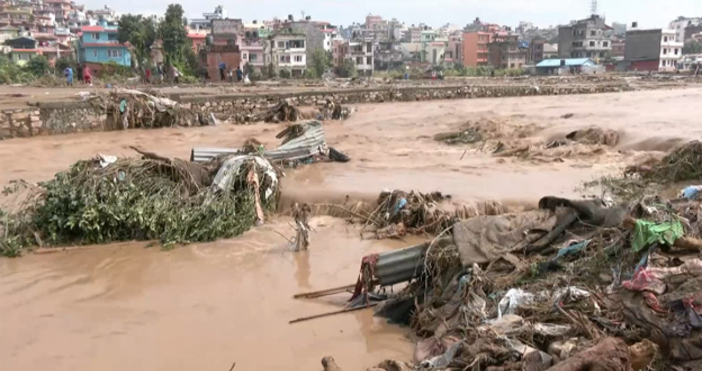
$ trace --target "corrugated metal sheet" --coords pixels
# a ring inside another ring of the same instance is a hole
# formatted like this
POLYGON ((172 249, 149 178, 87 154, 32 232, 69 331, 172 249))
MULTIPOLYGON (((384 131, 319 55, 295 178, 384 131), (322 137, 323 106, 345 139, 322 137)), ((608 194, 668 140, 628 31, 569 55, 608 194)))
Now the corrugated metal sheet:
MULTIPOLYGON (((425 255, 429 246, 430 241, 422 244, 409 247, 402 249, 379 254, 379 258, 376 266, 375 275, 381 286, 387 286, 409 281, 414 278, 418 277, 423 272, 425 255)), ((446 237, 438 240, 435 244, 433 248, 437 248, 439 246, 444 247, 452 243, 451 237, 446 237)))
POLYGON ((317 121, 309 121, 301 124, 307 126, 304 134, 292 140, 273 150, 265 151, 264 156, 272 161, 289 160, 295 160, 302 159, 322 153, 326 150, 326 144, 324 131, 321 122, 317 121))
MULTIPOLYGON (((264 152, 264 156, 272 161, 291 160, 295 160, 307 158, 321 153, 326 151, 326 144, 324 130, 321 122, 317 121, 307 121, 299 124, 307 126, 305 133, 299 137, 288 142, 275 149, 264 152)), ((240 149, 220 148, 193 148, 191 152, 191 161, 196 162, 207 162, 221 155, 239 154, 240 149)))
POLYGON ((211 160, 221 155, 234 155, 239 154, 240 149, 216 148, 193 148, 191 151, 190 161, 195 162, 206 162, 211 160))
POLYGON ((379 255, 375 273, 379 281, 381 286, 387 286, 408 281, 417 276, 423 271, 424 259, 424 255, 429 245, 429 242, 398 250, 383 253, 379 255))

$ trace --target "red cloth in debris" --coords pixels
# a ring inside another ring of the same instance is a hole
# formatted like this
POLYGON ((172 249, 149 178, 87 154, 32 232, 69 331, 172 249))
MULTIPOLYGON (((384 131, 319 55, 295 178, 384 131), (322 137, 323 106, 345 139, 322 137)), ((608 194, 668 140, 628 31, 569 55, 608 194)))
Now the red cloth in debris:
POLYGON ((360 270, 357 282, 355 286, 353 295, 349 301, 352 301, 364 293, 364 290, 366 282, 364 282, 364 270, 367 269, 370 275, 369 279, 373 279, 375 275, 375 269, 379 258, 379 254, 372 254, 367 256, 363 257, 360 270))
POLYGON ((635 273, 631 280, 622 282, 622 286, 631 291, 648 291, 659 295, 664 293, 666 289, 666 285, 661 281, 647 268, 639 270, 635 273))

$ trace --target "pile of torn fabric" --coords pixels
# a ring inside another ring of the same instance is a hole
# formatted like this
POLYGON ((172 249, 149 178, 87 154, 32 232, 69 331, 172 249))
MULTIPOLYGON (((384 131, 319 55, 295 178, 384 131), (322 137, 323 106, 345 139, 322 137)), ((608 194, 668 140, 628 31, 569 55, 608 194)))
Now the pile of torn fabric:
POLYGON ((607 205, 599 200, 576 201, 549 197, 541 202, 542 209, 516 214, 477 217, 454 224, 449 242, 428 247, 419 275, 393 300, 386 303, 379 313, 395 321, 409 323, 420 338, 414 362, 426 368, 464 370, 636 370, 643 369, 693 371, 702 368, 702 242, 687 235, 690 223, 672 209, 648 207, 655 215, 641 213, 640 208, 627 205, 607 205))

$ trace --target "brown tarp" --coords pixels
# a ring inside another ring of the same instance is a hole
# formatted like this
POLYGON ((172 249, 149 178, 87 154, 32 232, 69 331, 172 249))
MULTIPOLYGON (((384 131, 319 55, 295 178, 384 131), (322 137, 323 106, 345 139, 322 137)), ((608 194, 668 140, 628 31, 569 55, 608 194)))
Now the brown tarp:
POLYGON ((475 263, 481 264, 495 261, 510 252, 521 249, 528 243, 526 236, 528 231, 533 229, 549 231, 556 225, 557 218, 555 214, 548 210, 536 210, 526 212, 493 216, 480 216, 454 224, 453 230, 453 239, 459 251, 461 261, 464 267, 470 267, 475 263))

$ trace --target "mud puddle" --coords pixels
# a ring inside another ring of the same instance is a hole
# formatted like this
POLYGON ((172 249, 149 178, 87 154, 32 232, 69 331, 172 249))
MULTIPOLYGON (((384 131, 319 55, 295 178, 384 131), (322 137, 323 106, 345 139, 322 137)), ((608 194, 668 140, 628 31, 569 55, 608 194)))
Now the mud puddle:
POLYGON ((313 233, 310 251, 294 254, 288 251, 285 240, 273 231, 292 236, 287 218, 250 231, 238 239, 192 245, 164 252, 159 247, 145 248, 146 243, 126 243, 48 254, 30 254, 20 259, 0 259, 0 368, 4 370, 71 370, 82 369, 105 370, 228 370, 235 361, 237 370, 266 369, 317 370, 322 356, 333 355, 339 364, 349 369, 363 369, 388 358, 410 360, 413 347, 404 330, 373 316, 370 310, 335 316, 289 325, 288 320, 340 309, 348 295, 304 301, 291 299, 293 294, 354 283, 362 257, 368 254, 403 247, 419 241, 411 238, 405 241, 360 241, 358 231, 341 220, 322 217, 312 219, 313 233))

